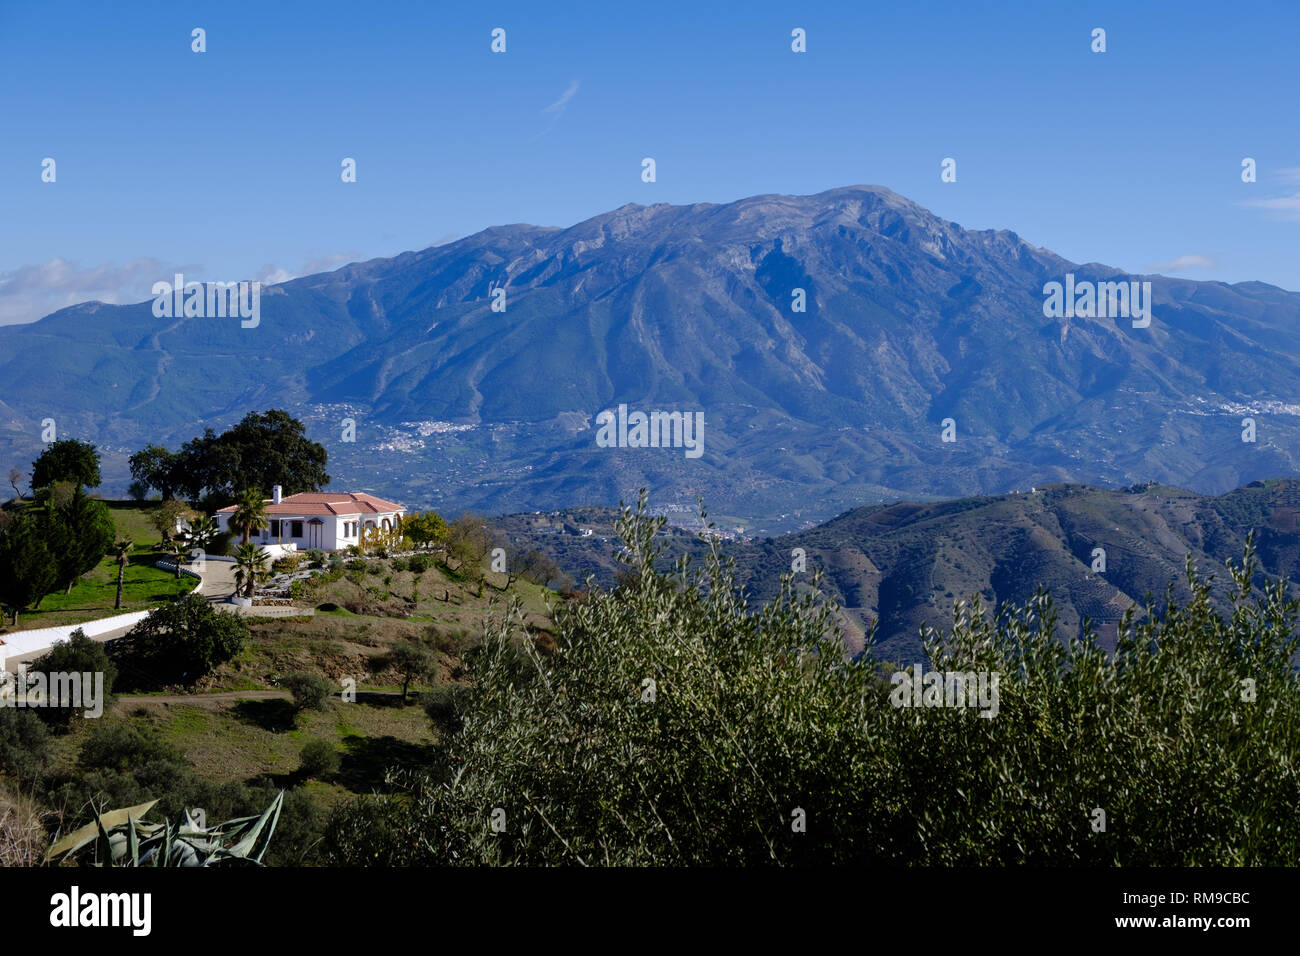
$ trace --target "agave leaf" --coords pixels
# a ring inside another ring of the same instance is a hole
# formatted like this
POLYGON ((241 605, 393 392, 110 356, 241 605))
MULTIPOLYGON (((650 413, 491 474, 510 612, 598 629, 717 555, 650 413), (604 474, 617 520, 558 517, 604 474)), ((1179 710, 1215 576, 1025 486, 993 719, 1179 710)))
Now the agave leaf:
POLYGON ((171 867, 197 867, 205 865, 192 845, 182 840, 177 840, 172 846, 171 853, 164 864, 171 867))
POLYGON ((247 835, 228 851, 233 856, 251 859, 255 862, 260 863, 276 826, 283 800, 284 792, 282 789, 263 813, 247 835), (264 828, 266 832, 266 838, 256 856, 250 856, 264 828))
POLYGON ((113 858, 113 848, 109 835, 97 813, 95 813, 95 823, 97 830, 95 860, 98 865, 105 866, 112 866, 113 858))
POLYGON ((111 865, 117 865, 126 858, 128 851, 128 837, 122 832, 118 830, 111 832, 106 832, 109 848, 111 855, 111 865))
POLYGON ((62 838, 52 845, 46 854, 45 861, 49 862, 59 857, 78 851, 97 837, 103 829, 111 829, 119 826, 132 817, 144 816, 158 801, 154 800, 134 807, 115 810, 101 816, 97 814, 95 822, 86 825, 62 838))
POLYGON ((128 846, 131 860, 131 864, 134 868, 139 866, 139 839, 134 820, 128 817, 127 828, 128 846))

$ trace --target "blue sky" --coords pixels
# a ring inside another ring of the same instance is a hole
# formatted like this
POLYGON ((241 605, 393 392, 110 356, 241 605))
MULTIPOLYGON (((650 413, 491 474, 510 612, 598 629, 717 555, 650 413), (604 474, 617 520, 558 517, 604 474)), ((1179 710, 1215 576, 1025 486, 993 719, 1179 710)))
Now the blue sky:
POLYGON ((178 266, 196 279, 282 278, 424 247, 503 222, 567 225, 628 202, 724 202, 759 193, 805 194, 859 182, 884 185, 969 228, 1007 228, 1072 260, 1225 281, 1258 279, 1300 291, 1300 132, 1295 44, 1300 2, 780 3, 705 4, 294 3, 0 2, 0 323, 27 321, 76 300, 141 301, 178 266), (507 29, 507 53, 489 52, 492 28, 507 29), (790 52, 792 28, 807 30, 808 53, 790 52), (342 158, 357 159, 358 182, 340 182, 342 158), (957 159, 957 183, 940 182, 942 158, 957 159), (192 28, 207 30, 207 53, 190 52, 192 28), (658 182, 640 181, 644 156, 656 158, 658 182), (1241 182, 1241 160, 1258 161, 1258 182, 1241 182), (1107 30, 1107 53, 1089 50, 1094 27, 1107 30), (56 159, 57 182, 41 182, 43 158, 56 159))

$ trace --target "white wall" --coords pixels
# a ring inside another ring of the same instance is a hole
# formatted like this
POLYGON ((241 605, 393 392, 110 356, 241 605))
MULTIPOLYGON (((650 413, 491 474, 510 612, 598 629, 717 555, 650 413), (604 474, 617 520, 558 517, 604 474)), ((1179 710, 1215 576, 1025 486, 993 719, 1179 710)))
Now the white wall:
MULTIPOLYGON (((250 539, 256 543, 267 545, 282 543, 295 545, 300 551, 319 546, 322 550, 341 550, 351 545, 358 544, 360 532, 372 521, 375 527, 383 527, 383 520, 387 519, 392 527, 403 513, 393 513, 360 515, 334 515, 318 516, 323 522, 318 543, 312 538, 308 521, 314 516, 271 516, 272 520, 282 521, 281 534, 277 536, 271 533, 269 528, 250 539), (302 520, 304 533, 299 537, 288 534, 293 520, 302 520), (358 524, 358 534, 344 536, 345 527, 352 523, 358 524)), ((217 515, 218 524, 221 531, 229 531, 228 515, 217 515)))

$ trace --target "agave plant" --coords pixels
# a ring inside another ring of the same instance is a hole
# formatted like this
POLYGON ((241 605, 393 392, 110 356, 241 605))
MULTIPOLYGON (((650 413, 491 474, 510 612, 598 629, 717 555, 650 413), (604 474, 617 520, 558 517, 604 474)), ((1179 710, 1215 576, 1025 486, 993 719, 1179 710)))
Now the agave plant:
POLYGON ((283 800, 282 790, 261 815, 236 818, 210 827, 204 825, 187 811, 175 822, 146 823, 140 821, 158 801, 95 815, 95 821, 61 838, 52 845, 45 856, 46 864, 79 863, 83 865, 127 867, 198 867, 226 863, 260 865, 279 818, 283 800))

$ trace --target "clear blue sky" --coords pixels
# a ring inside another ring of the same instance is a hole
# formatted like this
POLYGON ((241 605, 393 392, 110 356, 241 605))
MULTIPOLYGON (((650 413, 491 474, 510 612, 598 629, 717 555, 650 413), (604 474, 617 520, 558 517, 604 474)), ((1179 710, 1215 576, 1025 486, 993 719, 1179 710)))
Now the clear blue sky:
POLYGON ((1259 279, 1300 291, 1300 74, 1295 51, 1300 2, 1159 2, 735 3, 582 4, 397 2, 335 3, 0 2, 0 322, 25 321, 75 300, 143 301, 152 283, 180 265, 196 280, 281 277, 410 250, 506 222, 567 225, 627 202, 723 202, 758 193, 805 193, 856 183, 882 184, 969 228, 1008 228, 1071 259, 1225 281, 1259 279), (1239 163, 1248 155, 1259 161, 1258 183, 1242 184, 1239 163), (940 160, 951 155, 958 162, 956 184, 940 183, 940 160), (641 183, 640 160, 655 157, 659 182, 641 183), (358 160, 358 183, 340 182, 342 158, 358 160), (493 27, 507 29, 507 53, 488 50, 493 27), (808 53, 789 50, 793 27, 807 29, 808 53), (1108 52, 1090 52, 1092 28, 1106 28, 1108 52), (193 27, 206 28, 208 52, 190 52, 193 27), (45 156, 57 161, 57 183, 39 179, 45 156))

